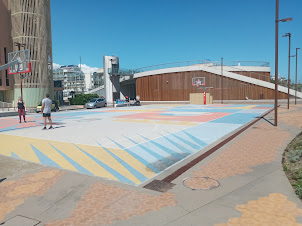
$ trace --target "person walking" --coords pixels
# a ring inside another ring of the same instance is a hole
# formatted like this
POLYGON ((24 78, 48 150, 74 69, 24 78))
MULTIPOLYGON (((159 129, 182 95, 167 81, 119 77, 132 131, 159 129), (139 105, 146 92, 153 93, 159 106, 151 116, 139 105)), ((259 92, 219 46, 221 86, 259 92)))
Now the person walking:
POLYGON ((49 94, 47 94, 49 93, 45 94, 45 98, 42 101, 42 105, 41 112, 43 115, 44 126, 42 130, 46 130, 47 129, 46 126, 46 119, 48 119, 50 125, 49 129, 53 129, 51 115, 52 100, 49 98, 49 94))
POLYGON ((25 113, 25 111, 26 107, 25 102, 24 102, 22 97, 19 97, 18 100, 17 105, 19 116, 19 121, 20 119, 19 123, 21 123, 21 116, 23 116, 23 119, 26 124, 25 113))

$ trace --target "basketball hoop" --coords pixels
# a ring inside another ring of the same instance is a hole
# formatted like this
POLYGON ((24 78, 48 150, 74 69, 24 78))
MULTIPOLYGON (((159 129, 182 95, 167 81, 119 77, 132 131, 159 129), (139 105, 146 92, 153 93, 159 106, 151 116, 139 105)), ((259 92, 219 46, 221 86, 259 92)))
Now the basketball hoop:
MULTIPOLYGON (((8 74, 14 74, 27 73, 31 72, 31 67, 29 51, 27 48, 26 50, 22 50, 9 53, 8 54, 8 62, 18 61, 18 63, 8 68, 8 74)), ((22 78, 26 77, 23 75, 24 76, 19 76, 22 78)))
POLYGON ((197 86, 195 87, 204 86, 206 85, 205 81, 205 77, 193 77, 192 80, 192 86, 197 86))
POLYGON ((10 63, 14 63, 8 69, 8 74, 12 74, 10 75, 16 74, 20 74, 20 81, 21 97, 23 97, 22 84, 22 80, 27 77, 28 74, 24 74, 31 72, 31 67, 29 50, 27 49, 25 50, 21 50, 9 53, 8 54, 8 62, 10 63))
POLYGON ((199 89, 200 86, 203 86, 203 91, 204 89, 203 93, 204 99, 204 104, 206 104, 206 91, 205 87, 206 83, 205 81, 205 77, 193 77, 192 80, 192 86, 196 86, 199 89))
MULTIPOLYGON (((31 63, 28 63, 26 68, 24 71, 22 66, 21 68, 20 65, 16 66, 16 69, 12 69, 8 68, 8 74, 12 75, 16 74, 27 73, 31 72, 31 63), (20 69, 17 69, 18 68, 20 69)), ((22 77, 22 76, 25 77, 25 75, 20 76, 22 75, 19 76, 22 77)))

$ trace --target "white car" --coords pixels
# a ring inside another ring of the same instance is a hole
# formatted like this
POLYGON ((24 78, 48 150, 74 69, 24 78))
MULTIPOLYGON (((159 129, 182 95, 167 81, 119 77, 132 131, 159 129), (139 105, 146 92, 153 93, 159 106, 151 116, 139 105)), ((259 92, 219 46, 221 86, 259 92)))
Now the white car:
POLYGON ((106 100, 103 98, 95 98, 91 100, 85 104, 85 108, 90 109, 88 108, 93 108, 106 107, 107 105, 106 100))

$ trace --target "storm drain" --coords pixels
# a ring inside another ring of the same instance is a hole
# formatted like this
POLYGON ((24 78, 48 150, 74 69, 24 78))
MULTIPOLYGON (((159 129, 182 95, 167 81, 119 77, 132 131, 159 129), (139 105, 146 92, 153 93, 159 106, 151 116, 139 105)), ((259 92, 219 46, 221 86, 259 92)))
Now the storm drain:
POLYGON ((1 180, 0 178, 0 183, 4 181, 5 179, 6 181, 6 178, 2 178, 1 180))
POLYGON ((218 181, 214 179, 207 177, 191 177, 189 178, 185 178, 183 181, 184 186, 193 190, 211 190, 216 188, 220 185, 218 181))
POLYGON ((168 191, 168 190, 172 189, 175 184, 166 182, 164 181, 158 180, 154 180, 148 184, 144 186, 144 188, 160 192, 164 192, 163 193, 168 191))
POLYGON ((0 224, 0 225, 7 226, 20 226, 18 225, 27 226, 35 226, 39 224, 41 222, 37 220, 36 220, 26 217, 19 215, 16 216, 8 220, 1 223, 0 224))

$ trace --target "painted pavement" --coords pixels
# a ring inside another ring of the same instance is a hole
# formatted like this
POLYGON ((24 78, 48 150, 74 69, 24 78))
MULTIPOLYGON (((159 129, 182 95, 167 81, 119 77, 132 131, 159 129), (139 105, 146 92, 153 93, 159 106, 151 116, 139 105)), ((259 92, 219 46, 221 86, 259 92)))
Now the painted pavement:
POLYGON ((113 108, 53 113, 53 119, 55 126, 54 130, 41 131, 42 125, 41 115, 35 114, 27 117, 28 123, 20 123, 17 117, 4 118, 0 119, 0 154, 50 166, 75 171, 81 173, 102 177, 134 185, 139 185, 196 152, 201 152, 207 146, 271 109, 272 105, 208 105, 204 106, 192 105, 149 105, 138 107, 113 108))

